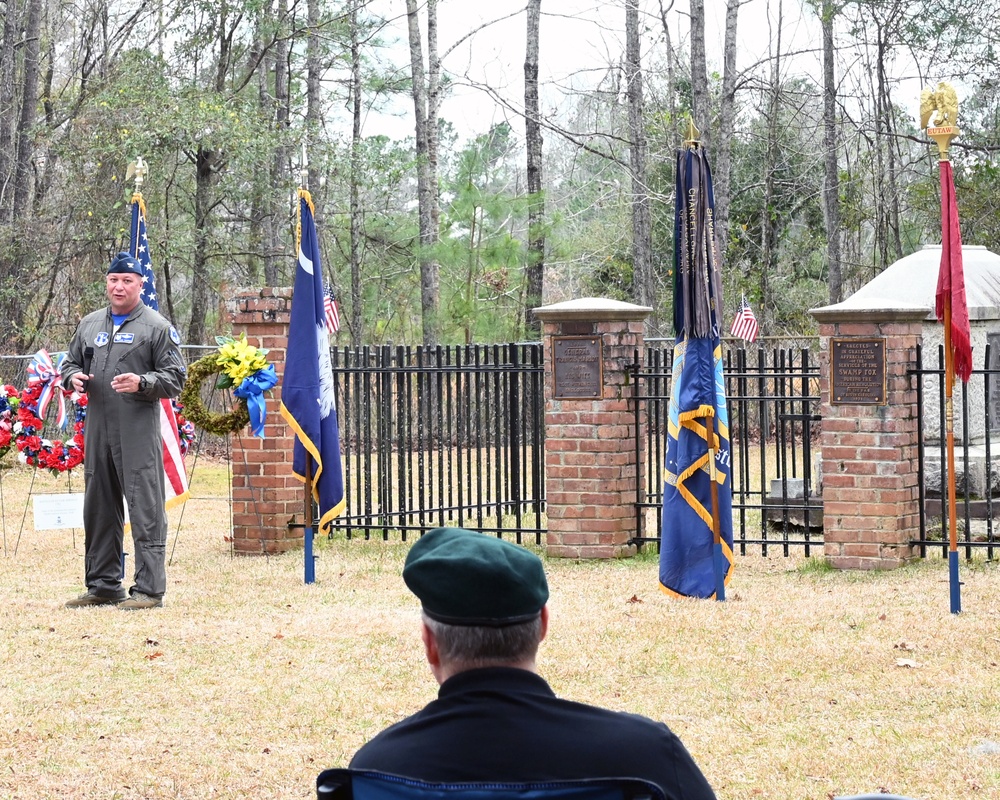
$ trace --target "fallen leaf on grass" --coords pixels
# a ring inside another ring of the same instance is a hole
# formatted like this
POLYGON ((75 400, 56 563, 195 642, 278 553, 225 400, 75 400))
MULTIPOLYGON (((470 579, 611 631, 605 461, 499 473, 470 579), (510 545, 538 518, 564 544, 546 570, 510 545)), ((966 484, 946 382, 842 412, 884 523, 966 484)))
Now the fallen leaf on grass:
POLYGON ((164 655, 162 651, 156 651, 147 654, 143 657, 149 660, 153 660, 160 657, 164 655))
POLYGON ((640 603, 644 602, 640 599, 639 599, 637 595, 633 595, 627 602, 631 604, 640 603))
POLYGON ((896 666, 903 668, 919 668, 920 664, 914 660, 910 659, 902 658, 896 659, 896 666))

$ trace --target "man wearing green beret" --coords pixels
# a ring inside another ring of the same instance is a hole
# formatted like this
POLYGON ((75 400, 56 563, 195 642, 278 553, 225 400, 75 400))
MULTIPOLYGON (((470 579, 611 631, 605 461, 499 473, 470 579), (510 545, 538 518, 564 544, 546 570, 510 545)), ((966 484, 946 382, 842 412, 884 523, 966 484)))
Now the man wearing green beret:
POLYGON ((439 528, 425 534, 412 547, 406 559, 402 578, 422 603, 422 637, 428 663, 440 686, 437 699, 415 714, 381 732, 354 755, 350 768, 375 770, 429 782, 566 780, 605 777, 643 778, 660 786, 667 800, 714 800, 714 792, 684 746, 665 724, 647 718, 557 698, 545 680, 536 673, 536 653, 549 625, 547 580, 540 559, 525 548, 488 535, 457 528, 439 528))

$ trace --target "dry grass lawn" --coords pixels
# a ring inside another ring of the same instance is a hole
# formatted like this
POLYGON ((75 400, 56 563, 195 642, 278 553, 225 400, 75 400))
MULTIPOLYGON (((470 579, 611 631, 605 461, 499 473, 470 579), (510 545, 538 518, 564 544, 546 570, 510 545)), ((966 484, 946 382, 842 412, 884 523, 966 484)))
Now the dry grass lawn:
MULTIPOLYGON (((99 799, 310 798, 316 773, 323 767, 346 764, 355 749, 378 730, 421 707, 437 690, 419 650, 417 606, 399 578, 406 545, 322 540, 315 585, 304 585, 302 553, 268 558, 232 558, 222 469, 202 464, 180 528, 172 512, 171 547, 176 542, 164 609, 129 613, 110 608, 64 610, 62 603, 82 590, 82 531, 33 531, 31 510, 21 531, 27 493, 26 473, 13 469, 3 472, 4 550, 0 562, 0 798, 95 798, 99 799)), ((818 799, 881 788, 927 800, 1000 798, 1000 571, 994 562, 963 566, 963 614, 949 614, 946 564, 937 559, 885 574, 834 573, 803 559, 741 558, 726 602, 673 601, 658 592, 656 559, 643 557, 620 563, 548 562, 553 627, 540 653, 540 669, 562 696, 643 713, 666 722, 687 744, 721 798, 818 799)), ((65 491, 64 483, 39 477, 34 491, 65 491)))

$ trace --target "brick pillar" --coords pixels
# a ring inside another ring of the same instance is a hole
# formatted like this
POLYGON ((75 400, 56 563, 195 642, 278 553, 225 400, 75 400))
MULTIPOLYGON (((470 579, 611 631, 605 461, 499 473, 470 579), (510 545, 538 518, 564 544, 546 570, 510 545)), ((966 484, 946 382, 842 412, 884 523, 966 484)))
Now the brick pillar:
MULTIPOLYGON (((543 322, 545 422, 546 429, 545 468, 548 529, 545 549, 549 556, 588 559, 634 556, 636 548, 631 542, 637 534, 636 487, 642 484, 642 461, 637 462, 636 422, 630 402, 634 384, 626 382, 626 368, 644 348, 644 320, 653 309, 611 300, 587 298, 536 308, 533 313, 543 322)), ((645 436, 644 420, 639 419, 638 436, 645 436)), ((645 453, 640 440, 638 453, 645 453)))
POLYGON ((820 325, 821 346, 822 488, 824 514, 824 552, 829 564, 840 569, 891 569, 906 563, 914 556, 909 542, 919 534, 918 451, 918 410, 915 379, 906 375, 922 337, 922 324, 927 309, 852 310, 841 305, 812 310, 820 325), (885 371, 885 402, 844 402, 847 390, 838 397, 831 397, 832 384, 849 385, 851 365, 842 366, 843 374, 831 376, 833 361, 832 349, 866 341, 884 347, 885 371))
POLYGON ((280 393, 290 318, 292 288, 265 288, 261 289, 238 289, 236 299, 227 303, 233 336, 245 332, 249 342, 269 351, 268 359, 275 367, 279 377, 278 385, 266 396, 265 439, 254 437, 247 428, 231 437, 232 451, 233 535, 235 553, 248 555, 283 552, 303 546, 303 530, 299 528, 288 529, 288 522, 293 517, 302 521, 304 502, 304 485, 292 475, 293 435, 279 413, 280 393))

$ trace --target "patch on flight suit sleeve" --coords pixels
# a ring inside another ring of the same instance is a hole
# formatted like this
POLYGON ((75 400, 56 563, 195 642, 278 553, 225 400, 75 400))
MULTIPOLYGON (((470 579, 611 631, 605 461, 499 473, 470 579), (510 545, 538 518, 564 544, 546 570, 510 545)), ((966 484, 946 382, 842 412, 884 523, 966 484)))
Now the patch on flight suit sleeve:
POLYGON ((171 325, 169 333, 171 341, 176 345, 180 346, 180 337, 175 327, 171 325))

